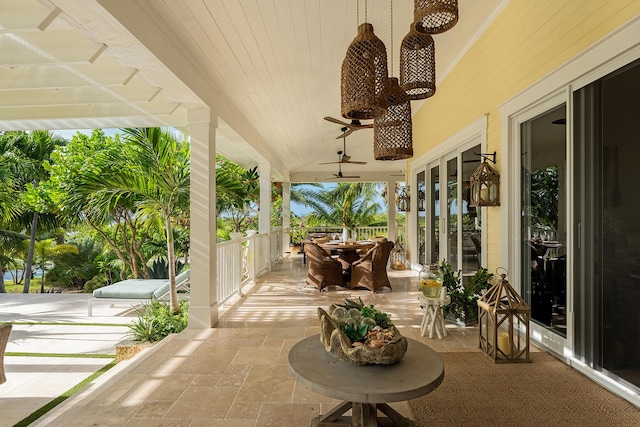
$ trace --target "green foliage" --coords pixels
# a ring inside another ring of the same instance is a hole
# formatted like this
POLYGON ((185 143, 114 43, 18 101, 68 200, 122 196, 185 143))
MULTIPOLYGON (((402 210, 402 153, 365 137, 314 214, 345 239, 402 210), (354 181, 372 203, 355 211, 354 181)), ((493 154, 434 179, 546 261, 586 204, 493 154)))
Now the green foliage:
POLYGON ((548 227, 555 230, 558 226, 559 180, 559 175, 557 166, 551 166, 544 169, 540 169, 532 172, 530 177, 531 183, 531 222, 532 226, 537 228, 548 227))
POLYGON ((251 229, 256 229, 255 218, 260 195, 260 179, 257 167, 247 170, 222 156, 216 155, 216 206, 218 210, 218 228, 229 228, 226 232, 239 232, 251 229))
POLYGON ((356 309, 360 310, 364 307, 364 303, 360 296, 359 298, 358 296, 358 301, 350 299, 345 299, 345 303, 343 304, 334 304, 338 307, 342 307, 348 310, 352 308, 356 308, 356 309))
POLYGON ((464 319, 466 322, 477 318, 477 300, 480 296, 482 291, 487 289, 493 274, 488 272, 485 268, 481 267, 469 280, 465 285, 461 280, 461 271, 453 272, 451 265, 446 260, 442 260, 440 267, 444 275, 443 286, 447 287, 448 294, 451 298, 451 303, 443 308, 446 314, 450 314, 457 319, 464 319))
POLYGON ((129 327, 127 336, 136 341, 141 341, 156 342, 161 340, 172 333, 178 333, 187 327, 188 323, 188 311, 189 303, 186 301, 180 301, 180 311, 176 314, 174 314, 169 304, 158 300, 153 300, 150 304, 146 304, 142 310, 136 309, 138 317, 129 327))
POLYGON ((290 220, 290 240, 291 244, 299 245, 306 237, 308 232, 305 223, 304 218, 296 215, 292 213, 290 220))
POLYGON ((344 227, 350 230, 358 226, 365 226, 375 222, 378 214, 382 211, 382 206, 374 202, 382 191, 380 183, 337 183, 337 185, 329 187, 308 184, 292 185, 290 199, 314 210, 307 217, 307 224, 312 225, 318 223, 323 225, 344 227))
POLYGON ((83 288, 85 293, 91 293, 96 289, 98 289, 107 285, 107 282, 104 277, 99 276, 95 276, 95 277, 89 280, 85 283, 83 288))
POLYGON ((455 289, 459 287, 461 283, 461 270, 454 272, 452 267, 450 263, 445 259, 443 259, 439 267, 442 273, 443 277, 443 286, 447 287, 449 291, 450 290, 455 289))
POLYGON ((474 294, 479 295, 490 286, 490 283, 494 276, 493 273, 489 273, 487 269, 481 266, 476 272, 469 280, 466 285, 467 289, 474 294))
POLYGON ((370 305, 362 307, 361 312, 362 317, 367 317, 371 318, 375 321, 377 325, 383 328, 389 328, 392 324, 391 320, 389 315, 379 310, 375 309, 373 304, 370 305))
POLYGON ((362 325, 346 324, 341 326, 342 330, 352 342, 356 342, 360 341, 361 342, 365 341, 367 334, 369 330, 369 325, 365 324, 362 325))

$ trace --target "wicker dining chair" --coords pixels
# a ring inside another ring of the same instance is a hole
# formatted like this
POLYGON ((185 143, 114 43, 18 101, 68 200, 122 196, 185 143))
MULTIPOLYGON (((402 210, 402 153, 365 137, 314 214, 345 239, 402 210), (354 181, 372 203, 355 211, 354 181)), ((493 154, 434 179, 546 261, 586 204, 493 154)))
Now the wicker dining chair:
POLYGON ((306 280, 306 286, 313 286, 321 291, 328 286, 336 285, 337 286, 344 286, 343 265, 337 260, 331 257, 330 254, 317 244, 312 242, 305 242, 304 249, 307 257, 308 273, 306 280))
POLYGON ((387 275, 387 265, 391 250, 394 246, 394 242, 386 241, 378 244, 370 250, 359 260, 353 263, 351 269, 351 288, 365 288, 370 290, 374 293, 385 287, 392 288, 387 275))
POLYGON ((5 324, 0 324, 0 384, 6 382, 6 378, 4 370, 4 355, 5 351, 9 338, 12 327, 12 325, 8 323, 3 323, 5 324))

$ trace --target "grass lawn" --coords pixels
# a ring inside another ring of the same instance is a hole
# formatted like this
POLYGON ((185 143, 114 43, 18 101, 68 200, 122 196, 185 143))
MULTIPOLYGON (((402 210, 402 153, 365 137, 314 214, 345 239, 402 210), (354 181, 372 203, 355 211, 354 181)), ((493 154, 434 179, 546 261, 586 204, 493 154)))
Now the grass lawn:
MULTIPOLYGON (((5 284, 5 289, 7 293, 23 293, 24 283, 16 284, 10 281, 5 281, 4 286, 5 284)), ((41 284, 41 278, 37 277, 32 279, 30 285, 30 289, 29 293, 39 293, 41 284)), ((45 285, 45 292, 51 288, 45 285)))

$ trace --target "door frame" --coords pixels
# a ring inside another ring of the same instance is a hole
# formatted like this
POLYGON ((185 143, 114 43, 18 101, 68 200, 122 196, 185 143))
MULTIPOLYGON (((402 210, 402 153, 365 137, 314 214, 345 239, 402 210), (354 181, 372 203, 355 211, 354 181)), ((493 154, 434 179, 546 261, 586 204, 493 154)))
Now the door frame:
MULTIPOLYGON (((640 42, 637 35, 640 34, 640 15, 632 19, 522 91, 500 105, 501 137, 501 150, 504 161, 500 175, 518 180, 505 179, 501 181, 502 226, 501 231, 503 245, 501 256, 502 262, 506 265, 518 265, 513 262, 516 258, 519 245, 519 217, 519 171, 516 167, 519 159, 514 159, 520 151, 518 142, 519 124, 518 115, 557 96, 564 94, 567 104, 567 147, 573 147, 573 94, 577 90, 640 58, 640 42)), ((567 303, 567 338, 565 346, 557 354, 568 363, 599 384, 636 405, 640 405, 640 394, 621 383, 613 380, 593 367, 584 363, 575 356, 573 303, 567 303)), ((573 200, 575 184, 572 176, 574 168, 574 157, 572 149, 567 157, 567 200, 573 200)), ((574 245, 576 230, 568 223, 567 243, 574 245)), ((572 299, 575 277, 568 277, 567 300, 572 299)), ((537 333, 531 335, 534 342, 545 348, 545 337, 537 333)), ((572 225, 575 212, 570 204, 567 208, 567 215, 572 225)), ((572 270, 574 260, 567 257, 567 273, 572 270)), ((568 247, 568 251, 574 252, 574 247, 568 247)), ((552 352, 554 347, 546 347, 552 352)))
MULTIPOLYGON (((411 217, 410 247, 419 248, 417 228, 418 224, 417 208, 417 174, 424 171, 425 175, 426 188, 429 189, 431 184, 430 174, 431 168, 437 164, 440 166, 441 177, 446 168, 445 157, 450 158, 458 155, 458 170, 460 170, 462 152, 476 145, 480 145, 482 152, 486 152, 487 142, 487 127, 488 123, 487 116, 484 115, 431 149, 422 155, 412 160, 409 164, 411 172, 411 187, 416 189, 413 199, 416 201, 411 207, 414 213, 411 217)), ((481 217, 482 228, 481 233, 482 244, 486 246, 486 226, 487 220, 486 207, 481 207, 478 213, 481 217)), ((443 231, 447 224, 443 222, 442 201, 440 207, 440 259, 443 254, 443 231)), ((418 262, 417 250, 411 252, 411 262, 413 270, 420 270, 421 266, 418 262)), ((486 251, 481 251, 481 265, 487 266, 486 251)), ((432 219, 427 215, 425 225, 429 225, 432 219)), ((459 184, 458 193, 460 198, 461 188, 459 184)), ((459 253, 461 250, 461 241, 458 245, 459 253)), ((442 196, 442 178, 440 182, 442 196)), ((458 236, 460 241, 462 236, 458 236)))

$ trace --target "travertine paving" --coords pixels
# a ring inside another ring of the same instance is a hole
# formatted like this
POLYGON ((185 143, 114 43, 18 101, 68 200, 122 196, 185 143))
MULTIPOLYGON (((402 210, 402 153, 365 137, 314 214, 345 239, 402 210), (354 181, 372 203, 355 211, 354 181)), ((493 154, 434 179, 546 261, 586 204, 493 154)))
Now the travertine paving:
MULTIPOLYGON (((320 333, 316 311, 318 306, 327 307, 332 303, 359 296, 366 302, 390 314, 395 324, 405 336, 427 343, 437 351, 477 351, 477 329, 448 324, 448 336, 441 340, 420 337, 420 325, 422 314, 417 297, 417 276, 415 272, 393 272, 389 275, 394 291, 375 294, 366 291, 331 288, 325 292, 303 287, 306 269, 299 256, 291 256, 259 279, 258 283, 245 291, 245 297, 232 299, 222 309, 218 327, 211 329, 188 329, 112 370, 87 391, 71 399, 44 418, 36 425, 79 426, 214 426, 237 427, 269 426, 288 427, 309 425, 311 418, 332 408, 338 401, 311 392, 295 382, 288 371, 287 358, 288 351, 299 339, 320 333)), ((408 405, 402 402, 393 406, 403 414, 410 415, 408 405)))

